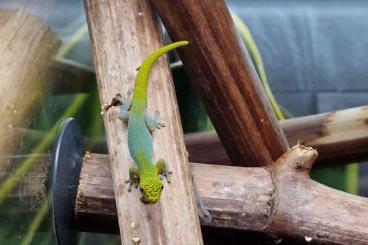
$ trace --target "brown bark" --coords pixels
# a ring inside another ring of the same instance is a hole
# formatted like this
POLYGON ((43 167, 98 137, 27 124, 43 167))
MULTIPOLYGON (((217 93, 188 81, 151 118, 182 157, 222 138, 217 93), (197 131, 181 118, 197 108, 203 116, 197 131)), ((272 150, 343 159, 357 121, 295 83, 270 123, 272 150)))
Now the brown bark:
MULTIPOLYGON (((362 160, 368 160, 368 112, 367 114, 368 106, 363 106, 338 111, 301 117, 280 121, 280 124, 291 146, 299 142, 304 145, 316 148, 319 154, 314 167, 318 168, 323 167, 336 166, 362 160)), ((208 132, 192 133, 184 135, 186 145, 189 155, 190 162, 221 164, 231 165, 231 162, 216 133, 212 131, 208 132)), ((19 134, 18 138, 23 137, 31 138, 36 141, 43 138, 45 134, 38 131, 26 129, 17 129, 13 132, 19 134)), ((90 150, 93 152, 106 153, 106 140, 100 139, 90 150)), ((87 142, 91 140, 87 138, 87 142)))
MULTIPOLYGON (((223 227, 247 230, 261 231, 282 237, 287 236, 311 239, 317 242, 323 242, 335 244, 368 244, 368 219, 364 219, 368 214, 368 199, 348 194, 322 185, 308 178, 308 172, 317 156, 317 152, 313 149, 297 145, 279 159, 273 167, 257 168, 243 168, 232 166, 224 166, 192 163, 191 168, 195 183, 198 188, 199 195, 212 216, 210 226, 223 227)), ((117 232, 117 217, 107 155, 92 154, 90 158, 85 161, 82 170, 75 211, 79 229, 87 231, 112 232, 117 232)))
MULTIPOLYGON (((338 111, 301 117, 280 121, 280 125, 284 132, 290 145, 300 143, 317 149, 319 153, 319 157, 314 165, 316 167, 324 167, 340 165, 355 161, 364 160, 368 158, 368 112, 367 114, 368 106, 362 106, 338 111)), ((215 132, 203 132, 199 133, 185 134, 185 141, 189 155, 190 162, 225 164, 231 164, 228 156, 220 140, 215 132)))
MULTIPOLYGON (((144 244, 202 244, 202 238, 196 208, 192 184, 175 95, 167 59, 162 58, 156 64, 150 76, 148 92, 148 113, 153 115, 155 110, 159 110, 162 120, 167 124, 165 128, 155 132, 153 136, 154 151, 156 160, 162 158, 166 160, 170 170, 174 171, 171 184, 165 184, 165 188, 159 202, 153 205, 146 205, 141 202, 139 191, 128 192, 127 187, 124 183, 128 175, 130 165, 133 165, 127 146, 127 126, 117 118, 118 109, 116 108, 110 110, 103 116, 107 140, 117 206, 121 238, 123 244, 139 243, 144 244)), ((91 38, 100 98, 102 104, 110 102, 112 97, 119 93, 125 98, 129 97, 129 90, 133 87, 136 69, 151 52, 162 46, 158 29, 157 20, 153 14, 147 1, 143 0, 130 1, 126 0, 120 1, 109 0, 105 1, 93 0, 85 0, 86 14, 91 38)))
POLYGON ((174 5, 171 0, 151 0, 159 14, 172 40, 189 40, 190 44, 187 49, 178 50, 186 71, 191 79, 193 86, 199 94, 232 162, 240 165, 255 166, 272 163, 287 150, 288 145, 273 113, 269 102, 262 88, 257 74, 246 51, 240 42, 228 10, 223 0, 205 0, 201 1, 195 0, 177 0, 174 5))

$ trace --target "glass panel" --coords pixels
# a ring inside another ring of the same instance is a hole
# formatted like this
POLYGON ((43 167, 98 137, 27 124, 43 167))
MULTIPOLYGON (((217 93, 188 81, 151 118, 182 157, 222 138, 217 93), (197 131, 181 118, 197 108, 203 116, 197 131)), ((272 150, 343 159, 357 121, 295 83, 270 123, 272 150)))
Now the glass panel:
MULTIPOLYGON (((87 28, 82 0, 1 0, 0 5, 0 114, 0 244, 56 244, 52 228, 50 177, 51 154, 62 120, 71 116, 77 119, 86 138, 87 149, 106 153, 106 146, 97 143, 104 135, 94 73, 87 28)), ((78 244, 119 244, 119 236, 82 233, 78 244)))

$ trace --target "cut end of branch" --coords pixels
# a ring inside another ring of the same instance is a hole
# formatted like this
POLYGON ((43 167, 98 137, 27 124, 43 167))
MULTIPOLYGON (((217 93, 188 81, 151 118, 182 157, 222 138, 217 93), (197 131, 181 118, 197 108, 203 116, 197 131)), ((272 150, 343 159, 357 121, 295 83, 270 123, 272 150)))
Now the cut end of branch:
POLYGON ((291 169, 295 171, 309 171, 310 170, 318 155, 318 152, 314 149, 312 147, 308 147, 300 144, 298 144, 294 146, 287 152, 282 156, 275 162, 275 166, 284 170, 287 169, 291 169))

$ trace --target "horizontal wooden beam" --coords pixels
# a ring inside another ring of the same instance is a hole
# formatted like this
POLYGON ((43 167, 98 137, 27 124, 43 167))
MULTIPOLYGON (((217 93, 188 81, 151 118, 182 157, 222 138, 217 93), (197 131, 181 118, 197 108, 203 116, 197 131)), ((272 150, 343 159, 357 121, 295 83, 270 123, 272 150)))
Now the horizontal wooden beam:
MULTIPOLYGON (((280 124, 285 133, 290 145, 294 145, 298 143, 316 148, 319 152, 319 156, 316 161, 313 167, 325 167, 344 164, 351 162, 368 159, 368 106, 362 106, 328 113, 312 115, 285 120, 280 122, 280 124)), ((230 160, 216 133, 212 131, 206 132, 186 134, 184 138, 191 162, 223 164, 230 165, 230 160)), ((26 129, 17 129, 14 133, 23 134, 36 140, 41 139, 45 135, 43 132, 26 129)), ((106 140, 93 140, 94 145, 89 147, 92 152, 107 153, 106 140)), ((88 137, 85 141, 89 142, 88 137)))
MULTIPOLYGON (((258 231, 275 234, 279 236, 289 236, 314 240, 320 242, 342 244, 365 244, 368 239, 368 220, 361 217, 368 216, 368 199, 344 193, 322 185, 310 179, 307 174, 318 154, 312 149, 297 145, 279 159, 274 166, 263 168, 246 168, 205 164, 191 163, 191 170, 200 196, 205 206, 212 215, 212 220, 209 226, 222 227, 258 231)), ((118 224, 108 155, 92 154, 86 157, 82 169, 75 210, 78 229, 85 231, 118 233, 118 224)))
MULTIPOLYGON (((368 106, 362 106, 328 113, 312 115, 285 120, 280 122, 280 124, 287 138, 290 145, 294 145, 298 143, 316 148, 319 152, 319 156, 315 165, 317 167, 321 167, 344 164, 355 161, 368 159, 368 106)), ((193 162, 223 164, 230 165, 230 160, 224 148, 215 132, 203 132, 199 133, 185 134, 185 141, 189 155, 189 160, 193 162)))

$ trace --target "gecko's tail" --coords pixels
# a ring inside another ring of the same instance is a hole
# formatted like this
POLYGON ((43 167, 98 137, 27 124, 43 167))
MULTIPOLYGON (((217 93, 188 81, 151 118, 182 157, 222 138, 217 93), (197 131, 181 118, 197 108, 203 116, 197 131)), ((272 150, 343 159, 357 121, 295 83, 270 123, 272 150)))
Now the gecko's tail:
POLYGON ((178 41, 165 46, 160 48, 148 56, 144 61, 139 69, 135 82, 134 94, 134 98, 132 99, 136 99, 147 102, 147 85, 149 77, 150 72, 154 64, 161 56, 174 49, 183 46, 187 45, 190 43, 187 41, 178 41))

